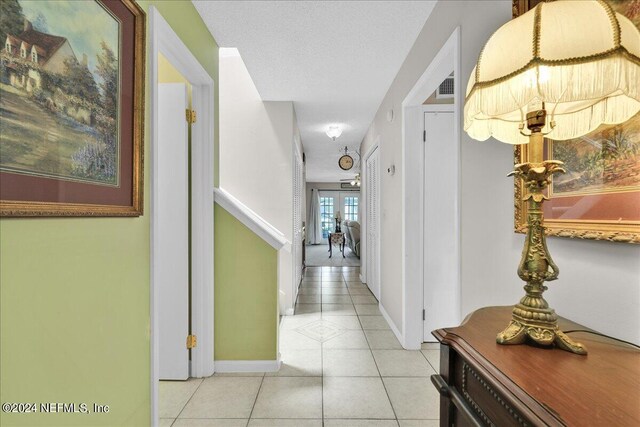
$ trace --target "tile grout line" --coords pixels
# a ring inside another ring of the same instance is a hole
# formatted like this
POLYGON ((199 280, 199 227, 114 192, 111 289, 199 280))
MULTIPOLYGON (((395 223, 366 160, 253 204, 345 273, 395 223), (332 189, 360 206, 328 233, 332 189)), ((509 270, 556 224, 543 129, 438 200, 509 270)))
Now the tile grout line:
MULTIPOLYGON (((396 424, 400 424, 394 407, 388 392, 386 385, 382 376, 376 359, 373 353, 373 350, 369 341, 368 337, 365 332, 363 328, 363 333, 368 344, 370 353, 376 367, 380 379, 393 412, 395 418, 396 424)), ((358 319, 362 328, 362 323, 358 315, 358 319)))
MULTIPOLYGON (((320 341, 321 373, 321 419, 321 423, 324 427, 324 354, 324 343, 320 341)), ((320 316, 321 322, 324 318, 322 309, 323 305, 324 297, 323 293, 324 273, 321 269, 320 292, 320 316)))
MULTIPOLYGON (((173 424, 172 422, 172 426, 177 420, 180 416, 186 407, 195 395, 204 382, 205 378, 202 378, 199 385, 198 386, 191 395, 178 414, 175 418, 173 424)), ((211 377, 207 377, 209 378, 213 377, 213 374, 211 377)))
POLYGON ((324 352, 323 343, 321 342, 320 354, 321 360, 321 421, 323 427, 324 425, 324 356, 324 352))
POLYGON ((247 420, 247 426, 248 426, 252 418, 252 415, 254 411, 256 403, 257 403, 258 397, 265 379, 265 375, 263 374, 260 385, 257 391, 256 396, 254 400, 249 416, 247 420))
POLYGON ((439 368, 437 369, 433 366, 429 360, 423 352, 423 351, 422 347, 419 351, 420 353, 424 358, 427 362, 428 364, 437 375, 439 372, 439 368))

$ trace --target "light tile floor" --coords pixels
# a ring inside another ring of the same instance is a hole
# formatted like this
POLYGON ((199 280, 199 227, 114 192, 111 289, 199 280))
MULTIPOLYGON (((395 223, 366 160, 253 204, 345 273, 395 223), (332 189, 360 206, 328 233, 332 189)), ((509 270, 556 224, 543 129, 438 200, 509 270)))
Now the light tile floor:
POLYGON ((380 312, 376 300, 366 286, 358 281, 359 267, 311 267, 306 269, 296 306, 296 315, 283 317, 280 327, 280 351, 283 364, 278 373, 219 374, 203 379, 191 379, 185 382, 160 382, 160 426, 243 427, 434 427, 439 425, 439 397, 429 378, 439 367, 439 352, 436 345, 424 343, 422 351, 408 351, 403 349, 380 312))

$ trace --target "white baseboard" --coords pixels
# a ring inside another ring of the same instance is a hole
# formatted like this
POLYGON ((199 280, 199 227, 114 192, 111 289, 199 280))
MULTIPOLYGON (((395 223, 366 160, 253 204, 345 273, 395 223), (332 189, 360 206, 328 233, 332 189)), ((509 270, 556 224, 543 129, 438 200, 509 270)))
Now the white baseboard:
POLYGON ((286 308, 284 315, 287 316, 293 316, 294 314, 294 308, 288 308, 287 310, 286 308))
POLYGON ((276 372, 280 369, 281 363, 280 359, 275 360, 215 360, 214 365, 215 371, 220 373, 231 372, 276 372))
POLYGON ((362 283, 366 283, 366 282, 362 274, 362 273, 359 274, 359 278, 361 282, 362 283))
POLYGON ((399 330, 386 311, 382 305, 382 303, 379 303, 379 309, 385 319, 389 325, 392 331, 396 337, 403 347, 405 346, 404 340, 404 336, 401 334, 399 330))

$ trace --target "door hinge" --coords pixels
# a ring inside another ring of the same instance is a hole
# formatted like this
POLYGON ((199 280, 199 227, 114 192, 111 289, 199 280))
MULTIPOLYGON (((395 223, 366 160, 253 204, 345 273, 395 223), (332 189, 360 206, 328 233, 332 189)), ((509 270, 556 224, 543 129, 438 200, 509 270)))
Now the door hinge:
POLYGON ((422 311, 422 319, 423 321, 426 320, 426 312, 424 308, 422 311))
POLYGON ((426 142, 426 130, 423 130, 423 142, 426 142))
POLYGON ((186 109, 186 121, 190 124, 194 124, 196 121, 196 110, 186 109))
POLYGON ((197 346, 197 336, 195 335, 188 335, 187 338, 186 343, 187 349, 191 349, 197 346))

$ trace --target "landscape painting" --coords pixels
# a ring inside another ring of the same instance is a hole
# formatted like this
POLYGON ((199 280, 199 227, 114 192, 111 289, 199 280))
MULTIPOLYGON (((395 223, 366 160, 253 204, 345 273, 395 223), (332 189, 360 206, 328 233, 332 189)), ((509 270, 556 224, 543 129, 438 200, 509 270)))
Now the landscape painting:
POLYGON ((632 191, 640 189, 640 113, 622 125, 604 125, 587 135, 579 138, 565 141, 550 141, 553 159, 564 161, 567 173, 554 176, 552 190, 552 195, 556 197, 577 194, 613 193, 617 192, 632 191))
POLYGON ((101 2, 93 0, 62 0, 48 1, 2 0, 0 7, 0 38, 4 41, 0 55, 0 172, 117 187, 120 183, 119 82, 120 22, 101 2))

